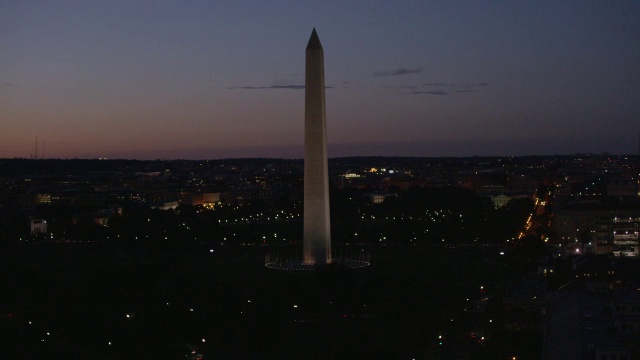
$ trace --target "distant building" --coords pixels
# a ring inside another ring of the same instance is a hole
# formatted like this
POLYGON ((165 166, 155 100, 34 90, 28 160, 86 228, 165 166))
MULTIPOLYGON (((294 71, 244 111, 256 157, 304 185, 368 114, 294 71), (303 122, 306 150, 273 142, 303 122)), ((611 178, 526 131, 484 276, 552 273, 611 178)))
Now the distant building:
POLYGON ((106 226, 111 218, 115 216, 117 214, 118 210, 119 209, 102 209, 93 213, 93 219, 95 224, 106 226))
POLYGON ((631 252, 638 256, 638 233, 640 218, 640 204, 637 200, 629 201, 620 201, 613 198, 599 201, 593 200, 577 202, 555 212, 552 225, 554 236, 554 241, 561 244, 572 243, 580 243, 591 247, 596 254, 631 255, 631 252), (624 250, 624 246, 629 248, 624 250))
POLYGON ((607 196, 624 197, 639 197, 638 181, 632 178, 619 178, 617 179, 612 179, 607 185, 607 196))
POLYGON ((397 197, 397 193, 387 192, 375 192, 371 193, 365 194, 369 199, 372 204, 380 204, 384 202, 388 197, 397 197))
POLYGON ((637 265, 627 260, 613 260, 605 256, 589 256, 576 272, 576 280, 554 292, 550 298, 542 359, 586 359, 629 360, 638 358, 640 354, 640 344, 637 340, 640 333, 640 288, 637 265))
POLYGON ((220 194, 211 192, 181 192, 179 195, 179 203, 191 206, 204 206, 211 207, 220 201, 220 194))
POLYGON ((487 197, 498 196, 496 195, 503 194, 507 190, 504 184, 492 178, 493 172, 484 172, 482 173, 468 176, 466 179, 462 180, 460 185, 465 188, 473 190, 480 196, 487 197))
POLYGON ((596 222, 596 217, 609 215, 612 211, 599 209, 576 208, 572 209, 566 209, 559 211, 554 214, 553 225, 552 225, 555 236, 555 242, 564 244, 570 242, 587 241, 587 242, 595 240, 596 222))
POLYGON ((491 198, 492 201, 496 209, 507 205, 508 202, 512 200, 512 197, 502 194, 501 195, 495 196, 491 198))
POLYGON ((35 219, 35 218, 30 220, 30 226, 31 234, 33 235, 43 233, 47 233, 48 228, 46 220, 42 219, 35 219))
POLYGON ((174 192, 168 191, 164 191, 160 190, 160 191, 147 192, 145 198, 146 202, 153 208, 161 208, 166 205, 164 204, 175 203, 176 208, 179 202, 180 194, 174 192))
POLYGON ((51 204, 51 195, 47 193, 38 193, 36 199, 36 204, 51 204))
POLYGON ((633 214, 619 214, 615 216, 599 216, 597 219, 596 242, 596 254, 612 254, 616 256, 639 256, 639 250, 640 212, 633 214))

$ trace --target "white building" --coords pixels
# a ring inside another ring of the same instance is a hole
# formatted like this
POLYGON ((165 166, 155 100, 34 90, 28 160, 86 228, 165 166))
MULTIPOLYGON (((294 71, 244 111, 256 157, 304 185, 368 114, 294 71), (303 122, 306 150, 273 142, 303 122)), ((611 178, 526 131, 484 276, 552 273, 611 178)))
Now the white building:
POLYGON ((46 220, 42 219, 31 219, 30 222, 31 235, 42 233, 47 233, 47 224, 46 220))

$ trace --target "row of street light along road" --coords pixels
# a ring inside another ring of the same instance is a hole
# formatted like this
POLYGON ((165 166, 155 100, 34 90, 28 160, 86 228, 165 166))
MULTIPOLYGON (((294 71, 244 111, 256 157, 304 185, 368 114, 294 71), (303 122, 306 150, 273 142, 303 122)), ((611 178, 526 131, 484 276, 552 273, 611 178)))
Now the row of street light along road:
POLYGON ((551 227, 551 215, 546 211, 546 207, 551 203, 552 192, 549 190, 544 193, 544 200, 538 194, 538 190, 534 194, 534 208, 527 218, 524 225, 523 230, 519 233, 518 238, 519 240, 528 235, 539 236, 545 243, 549 241, 547 234, 547 230, 551 227))

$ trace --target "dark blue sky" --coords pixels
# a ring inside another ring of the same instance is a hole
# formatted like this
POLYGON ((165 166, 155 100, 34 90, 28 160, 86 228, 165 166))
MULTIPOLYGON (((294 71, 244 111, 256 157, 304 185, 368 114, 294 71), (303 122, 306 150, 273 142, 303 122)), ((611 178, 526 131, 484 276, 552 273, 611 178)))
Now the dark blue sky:
POLYGON ((640 131, 640 1, 595 2, 519 1, 480 2, 422 1, 80 1, 0 1, 0 157, 30 157, 34 152, 36 135, 44 144, 47 157, 174 158, 213 158, 258 156, 302 158, 304 112, 303 108, 304 50, 312 28, 316 27, 325 51, 329 156, 368 155, 430 156, 515 155, 587 152, 636 153, 640 131))

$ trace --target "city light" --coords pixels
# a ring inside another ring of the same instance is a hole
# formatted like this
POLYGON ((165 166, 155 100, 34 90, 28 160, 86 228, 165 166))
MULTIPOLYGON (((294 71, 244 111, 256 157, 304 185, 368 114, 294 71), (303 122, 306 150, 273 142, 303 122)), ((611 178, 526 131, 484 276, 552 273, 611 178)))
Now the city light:
MULTIPOLYGON (((504 344, 503 334, 513 330, 513 304, 525 303, 533 312, 517 326, 543 333, 541 316, 554 316, 553 300, 541 285, 551 279, 561 296, 569 289, 580 297, 584 289, 614 292, 631 276, 621 263, 633 260, 638 234, 638 219, 618 209, 615 217, 597 208, 607 197, 594 199, 592 194, 606 194, 607 183, 599 184, 603 191, 571 192, 571 187, 580 185, 579 176, 565 182, 563 174, 555 174, 556 183, 545 185, 557 193, 543 192, 533 213, 531 189, 546 174, 570 167, 561 157, 551 167, 531 166, 532 159, 498 170, 505 173, 504 186, 490 191, 510 192, 513 185, 521 195, 505 207, 495 209, 479 184, 492 178, 497 160, 454 159, 449 161, 473 163, 473 170, 443 162, 437 166, 417 165, 411 179, 402 177, 405 171, 368 173, 365 166, 347 165, 358 177, 335 177, 332 197, 344 202, 331 214, 339 219, 334 235, 333 259, 346 252, 369 262, 368 250, 381 261, 371 272, 333 267, 314 275, 301 274, 281 254, 291 254, 290 260, 301 258, 302 160, 291 166, 299 168, 286 176, 267 169, 272 179, 249 166, 231 173, 217 165, 198 175, 186 161, 168 165, 186 171, 173 178, 142 180, 116 173, 98 182, 81 176, 60 188, 100 189, 77 197, 110 195, 97 201, 100 205, 121 197, 127 201, 118 215, 108 204, 104 209, 29 203, 26 189, 38 193, 33 181, 27 188, 3 177, 6 192, 13 202, 24 201, 30 212, 48 214, 47 225, 61 229, 30 236, 27 222, 15 226, 28 231, 10 239, 20 255, 11 265, 19 278, 35 265, 44 269, 39 276, 44 281, 28 282, 0 316, 12 326, 23 326, 21 344, 67 350, 77 339, 89 351, 118 357, 130 348, 140 358, 144 344, 152 344, 158 334, 172 346, 191 337, 187 352, 214 351, 234 356, 234 345, 204 337, 224 334, 230 324, 248 357, 271 347, 263 345, 298 333, 306 328, 331 329, 338 320, 355 351, 371 344, 352 336, 352 327, 385 351, 395 347, 376 334, 402 331, 417 326, 425 334, 436 334, 436 341, 408 344, 399 338, 398 356, 448 357, 458 352, 467 357, 482 346, 489 354, 507 354, 521 349, 504 344), (200 188, 190 188, 190 180, 208 189, 224 189, 223 201, 213 209, 182 204, 176 211, 151 208, 149 197, 194 196, 200 188), (107 320, 103 329, 85 325, 87 311, 108 316, 125 311, 125 318, 107 320), (471 177, 468 188, 434 186, 428 180, 440 172, 457 185, 471 177), (108 228, 93 225, 91 212, 107 211, 113 216, 108 228), (76 224, 61 215, 53 215, 58 206, 70 215, 87 209, 85 223, 76 224), (29 287, 60 283, 73 292, 53 296, 43 289, 29 287), (373 191, 394 193, 382 203, 373 203, 368 195, 373 191), (580 254, 604 252, 608 261, 593 267, 594 257, 580 254), (73 237, 84 230, 91 236, 91 243, 73 237), (49 316, 41 309, 53 309, 69 316, 49 316), (190 329, 183 339, 173 334, 176 329, 190 329), (265 264, 287 264, 281 267, 260 267, 264 255, 265 264), (440 291, 436 303, 428 297, 440 291), (44 265, 37 264, 37 258, 48 259, 44 265), (275 323, 280 334, 270 333, 275 323), (89 300, 77 307, 78 299, 89 300)), ((56 203, 58 180, 54 175, 40 180, 56 203)), ((331 164, 334 174, 348 173, 338 159, 331 164)), ((601 315, 617 321, 627 316, 621 310, 601 315)), ((155 355, 162 347, 147 350, 155 355)), ((609 170, 616 178, 623 172, 609 170)), ((607 307, 617 306, 615 297, 607 307)))

